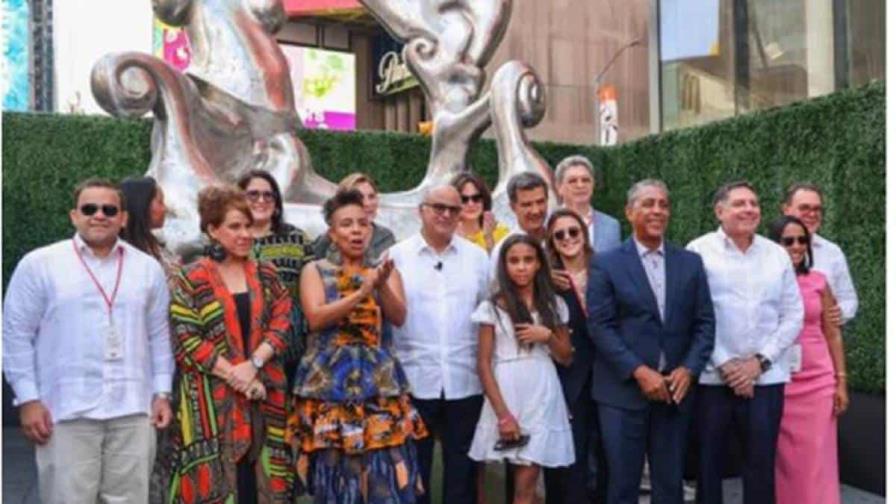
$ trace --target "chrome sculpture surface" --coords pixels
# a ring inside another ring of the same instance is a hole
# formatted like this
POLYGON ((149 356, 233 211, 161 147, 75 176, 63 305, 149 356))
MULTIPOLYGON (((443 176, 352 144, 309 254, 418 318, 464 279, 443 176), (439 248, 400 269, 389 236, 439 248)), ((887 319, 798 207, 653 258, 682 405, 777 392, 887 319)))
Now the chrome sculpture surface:
MULTIPOLYGON (((286 20, 281 0, 153 0, 153 10, 163 22, 186 29, 194 58, 184 74, 152 56, 133 52, 107 55, 97 62, 90 77, 97 102, 112 115, 137 117, 151 111, 155 117, 152 138, 152 158, 147 174, 156 178, 166 193, 170 211, 162 237, 173 250, 184 253, 198 243, 199 234, 195 195, 207 184, 223 181, 233 182, 249 169, 260 168, 271 172, 285 192, 286 219, 314 234, 324 231, 319 205, 335 192, 335 185, 314 171, 306 149, 295 133, 302 126, 296 112, 288 64, 273 35, 286 20)), ((381 195, 379 220, 401 238, 419 229, 417 206, 425 188, 447 182, 456 174, 469 169, 468 150, 490 124, 494 124, 499 157, 499 178, 495 189, 496 213, 512 223, 505 192, 508 178, 521 171, 535 171, 551 182, 551 170, 529 143, 521 128, 537 125, 544 113, 544 88, 530 67, 513 60, 499 68, 487 92, 482 94, 486 77, 484 67, 505 34, 511 11, 511 0, 360 0, 394 37, 405 43, 404 56, 423 89, 433 116, 434 129, 429 161, 424 179, 412 190, 381 195)))

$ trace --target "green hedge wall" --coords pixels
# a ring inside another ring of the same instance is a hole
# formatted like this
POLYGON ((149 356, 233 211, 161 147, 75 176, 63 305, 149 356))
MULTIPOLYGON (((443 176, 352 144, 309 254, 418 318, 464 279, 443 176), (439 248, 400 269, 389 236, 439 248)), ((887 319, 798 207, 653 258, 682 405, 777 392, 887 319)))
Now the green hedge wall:
MULTIPOLYGON (((627 187, 645 177, 660 177, 669 185, 673 202, 670 238, 682 244, 716 227, 710 204, 712 192, 722 183, 738 178, 750 179, 760 191, 766 220, 775 216, 784 189, 791 181, 815 181, 827 191, 824 235, 843 246, 861 299, 859 315, 847 330, 847 347, 852 385, 862 391, 884 392, 884 312, 885 85, 876 84, 773 110, 743 116, 705 126, 652 136, 612 148, 540 143, 536 147, 552 165, 574 152, 589 156, 603 171, 607 187, 596 195, 595 206, 620 218, 627 187)), ((3 121, 3 282, 26 251, 72 234, 66 213, 71 206, 69 193, 75 182, 92 174, 114 178, 143 173, 150 157, 149 142, 151 123, 146 120, 122 120, 103 117, 68 116, 7 113, 3 121)), ((373 132, 345 134, 306 130, 300 133, 318 170, 333 181, 358 168, 374 175, 384 192, 412 188, 422 177, 428 156, 429 140, 418 136, 373 132)), ((495 181, 497 157, 493 140, 482 140, 472 150, 473 167, 489 181, 495 181)))

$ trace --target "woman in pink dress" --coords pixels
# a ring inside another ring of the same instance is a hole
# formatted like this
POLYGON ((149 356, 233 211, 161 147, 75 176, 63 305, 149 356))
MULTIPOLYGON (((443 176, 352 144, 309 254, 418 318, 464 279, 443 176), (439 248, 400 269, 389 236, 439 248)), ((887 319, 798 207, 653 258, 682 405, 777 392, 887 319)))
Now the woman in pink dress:
POLYGON ((785 389, 785 399, 777 446, 776 471, 776 499, 779 504, 803 503, 824 504, 840 504, 840 496, 837 448, 837 417, 845 411, 848 405, 847 376, 840 327, 832 322, 831 312, 838 309, 822 272, 812 270, 811 236, 803 223, 794 217, 783 216, 770 225, 770 238, 785 247, 793 262, 805 307, 804 327, 795 345, 790 349, 792 377, 785 389))

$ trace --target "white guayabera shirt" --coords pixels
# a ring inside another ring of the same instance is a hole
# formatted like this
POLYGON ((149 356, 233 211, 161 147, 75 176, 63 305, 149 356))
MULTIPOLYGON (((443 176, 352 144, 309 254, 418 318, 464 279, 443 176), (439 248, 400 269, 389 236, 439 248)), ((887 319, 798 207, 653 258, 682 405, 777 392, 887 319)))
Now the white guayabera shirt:
POLYGON ((714 307, 716 326, 714 350, 699 380, 699 384, 714 385, 725 384, 717 368, 732 358, 746 358, 760 353, 772 361, 772 366, 757 379, 757 386, 789 382, 790 378, 789 362, 785 351, 795 342, 803 326, 804 310, 803 301, 790 257, 780 245, 759 235, 754 236, 753 243, 743 253, 720 228, 692 241, 686 248, 702 256, 714 307))
POLYGON ((449 400, 465 398, 482 392, 477 370, 478 325, 470 319, 480 301, 487 297, 490 265, 488 257, 483 249, 456 234, 447 248, 439 255, 426 243, 421 234, 417 233, 392 247, 388 253, 402 277, 407 303, 407 316, 404 325, 393 329, 394 350, 411 384, 413 397, 420 399, 439 399, 444 392, 444 398, 449 400))
POLYGON ((109 256, 97 258, 77 234, 73 240, 66 240, 32 251, 21 260, 11 278, 4 302, 3 331, 3 369, 19 404, 39 398, 49 410, 54 422, 78 418, 102 420, 149 412, 153 393, 170 393, 174 368, 168 323, 169 293, 162 267, 155 259, 119 239, 109 256), (105 346, 105 331, 110 316, 107 302, 86 269, 85 263, 108 296, 114 291, 119 267, 121 253, 121 278, 112 309, 115 330, 120 341, 119 354, 110 359, 105 346), (80 261, 73 245, 77 247, 85 264, 80 261))
POLYGON ((850 274, 847 262, 844 254, 839 246, 815 233, 812 238, 812 247, 814 263, 812 268, 823 273, 842 312, 842 318, 844 323, 854 318, 858 307, 858 298, 850 274))

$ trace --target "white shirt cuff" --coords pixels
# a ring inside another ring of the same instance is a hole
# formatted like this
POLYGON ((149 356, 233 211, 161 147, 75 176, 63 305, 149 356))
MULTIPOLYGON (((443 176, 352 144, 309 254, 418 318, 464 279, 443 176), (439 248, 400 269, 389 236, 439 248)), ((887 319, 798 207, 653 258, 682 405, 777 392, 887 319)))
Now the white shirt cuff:
POLYGON ((40 399, 39 391, 35 383, 29 381, 21 380, 12 387, 16 396, 13 403, 16 407, 27 402, 40 399))
POLYGON ((154 375, 153 382, 153 393, 162 393, 171 394, 172 390, 172 383, 173 377, 169 374, 158 374, 154 375))

